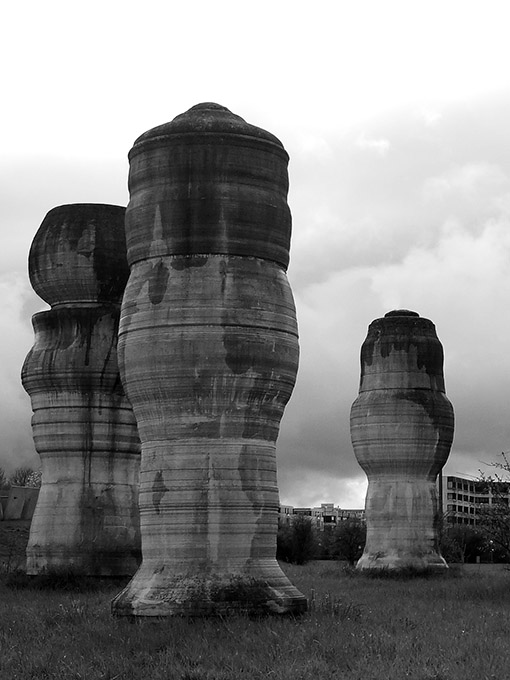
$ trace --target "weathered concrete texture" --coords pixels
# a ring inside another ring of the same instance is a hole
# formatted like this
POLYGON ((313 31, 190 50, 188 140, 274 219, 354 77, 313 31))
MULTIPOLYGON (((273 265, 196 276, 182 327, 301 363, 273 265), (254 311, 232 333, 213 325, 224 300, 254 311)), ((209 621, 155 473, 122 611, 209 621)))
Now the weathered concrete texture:
POLYGON ((123 227, 125 208, 113 205, 95 204, 70 204, 57 207, 49 211, 34 238, 29 255, 29 270, 31 283, 37 294, 53 308, 58 306, 90 303, 120 304, 129 273, 126 257, 125 237, 123 227))
POLYGON ((306 608, 306 600, 289 582, 275 560, 278 504, 275 449, 282 414, 293 389, 298 363, 298 340, 294 304, 286 275, 291 223, 287 201, 287 155, 278 139, 214 104, 201 104, 138 139, 130 153, 130 201, 125 220, 131 275, 124 295, 119 333, 119 362, 123 382, 136 414, 142 445, 140 501, 143 563, 130 584, 111 604, 114 614, 149 616, 221 614, 233 611, 299 612, 306 608))
POLYGON ((41 458, 42 484, 32 523, 27 552, 27 570, 30 575, 63 568, 85 575, 133 575, 140 561, 140 540, 137 496, 139 471, 140 445, 133 413, 121 386, 116 353, 120 302, 129 271, 126 258, 124 227, 125 209, 119 206, 76 204, 57 207, 48 213, 34 239, 29 258, 29 273, 34 288, 53 308, 33 316, 35 343, 26 359, 22 371, 22 383, 31 397, 33 412, 32 426, 35 446, 41 458))
POLYGON ((351 436, 355 454, 369 481, 366 503, 367 540, 364 552, 357 565, 358 569, 383 569, 398 570, 406 568, 444 570, 447 566, 438 549, 438 506, 435 479, 447 460, 453 438, 454 426, 453 409, 445 393, 443 370, 443 351, 432 322, 406 310, 397 310, 371 323, 361 351, 361 378, 359 395, 351 409, 351 436))

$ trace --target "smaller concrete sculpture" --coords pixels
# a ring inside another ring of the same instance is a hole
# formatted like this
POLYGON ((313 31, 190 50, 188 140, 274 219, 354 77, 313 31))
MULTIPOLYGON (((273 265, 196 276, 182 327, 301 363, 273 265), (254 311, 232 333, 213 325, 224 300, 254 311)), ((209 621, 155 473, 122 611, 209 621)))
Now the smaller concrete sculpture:
POLYGON ((432 322, 409 310, 396 310, 371 323, 361 350, 361 377, 359 395, 351 409, 351 435, 354 452, 369 481, 366 503, 367 535, 365 550, 356 567, 361 570, 372 569, 402 570, 406 568, 441 571, 448 568, 438 549, 438 510, 436 479, 448 457, 453 438, 454 424, 453 409, 445 393, 443 373, 443 351, 432 322))
POLYGON ((32 574, 65 569, 84 575, 132 575, 140 562, 139 518, 137 502, 140 446, 134 416, 122 389, 117 365, 116 348, 120 303, 129 271, 126 259, 124 228, 125 208, 107 205, 76 204, 57 207, 47 214, 33 241, 29 258, 30 279, 36 292, 52 307, 33 316, 35 343, 26 359, 22 371, 22 382, 32 401, 33 415, 32 424, 35 446, 41 458, 42 484, 32 523, 27 552, 27 573, 32 574))

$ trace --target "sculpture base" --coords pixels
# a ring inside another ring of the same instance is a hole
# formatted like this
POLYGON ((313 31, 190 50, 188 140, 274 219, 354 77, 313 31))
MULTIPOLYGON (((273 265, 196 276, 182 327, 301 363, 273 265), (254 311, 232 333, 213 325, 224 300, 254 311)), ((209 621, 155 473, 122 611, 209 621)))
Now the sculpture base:
POLYGON ((435 573, 439 574, 444 573, 448 570, 448 566, 444 558, 437 554, 431 554, 422 556, 406 555, 390 553, 384 555, 378 554, 363 554, 356 566, 356 570, 363 571, 402 573, 416 573, 417 576, 421 573, 435 573))
POLYGON ((52 553, 38 552, 30 547, 27 551, 26 573, 31 576, 42 575, 71 573, 77 576, 112 577, 130 577, 135 573, 140 563, 140 553, 134 550, 132 554, 126 554, 126 551, 120 554, 116 554, 103 551, 80 553, 76 551, 59 551, 54 549, 52 553))
POLYGON ((307 600, 290 582, 280 569, 276 561, 271 569, 252 569, 244 571, 231 572, 215 569, 208 569, 204 574, 195 569, 193 573, 164 573, 169 569, 164 566, 148 565, 142 566, 130 583, 112 602, 112 613, 117 616, 137 616, 152 617, 175 616, 219 616, 237 613, 245 613, 253 615, 266 614, 299 614, 305 612, 307 607, 307 600))

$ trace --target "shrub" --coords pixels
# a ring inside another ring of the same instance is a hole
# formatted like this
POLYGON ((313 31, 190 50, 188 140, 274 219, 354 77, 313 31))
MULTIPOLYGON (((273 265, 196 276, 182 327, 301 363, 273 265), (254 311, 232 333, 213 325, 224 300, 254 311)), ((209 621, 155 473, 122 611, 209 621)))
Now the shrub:
POLYGON ((340 523, 337 527, 335 534, 335 553, 338 559, 345 560, 352 566, 359 560, 363 552, 366 541, 366 525, 359 520, 349 519, 340 523))
POLYGON ((293 525, 280 527, 277 536, 277 558, 283 561, 300 565, 305 564, 317 556, 318 548, 318 544, 315 532, 310 519, 305 516, 297 515, 292 524, 293 525))

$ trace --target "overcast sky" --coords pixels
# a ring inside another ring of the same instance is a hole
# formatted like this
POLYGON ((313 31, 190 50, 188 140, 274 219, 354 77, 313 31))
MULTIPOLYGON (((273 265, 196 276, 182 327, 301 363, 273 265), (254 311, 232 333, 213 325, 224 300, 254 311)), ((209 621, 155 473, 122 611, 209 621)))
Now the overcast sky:
POLYGON ((0 204, 0 303, 2 307, 0 342, 0 463, 9 470, 21 464, 38 465, 30 430, 31 404, 20 383, 20 368, 33 340, 30 315, 47 307, 30 288, 26 267, 29 246, 45 214, 55 206, 78 201, 127 205, 127 154, 136 136, 201 102, 214 101, 279 137, 290 155, 290 206, 294 217, 289 277, 295 294, 301 338, 301 364, 296 388, 283 420, 277 449, 281 502, 300 506, 330 501, 343 507, 363 507, 366 480, 354 457, 349 436, 349 409, 359 390, 359 351, 370 322, 392 309, 405 306, 432 320, 444 347, 446 389, 456 413, 456 434, 446 472, 472 475, 510 446, 510 93, 508 19, 504 1, 369 0, 217 2, 125 1, 91 0, 85 3, 30 0, 2 9, 0 204))

